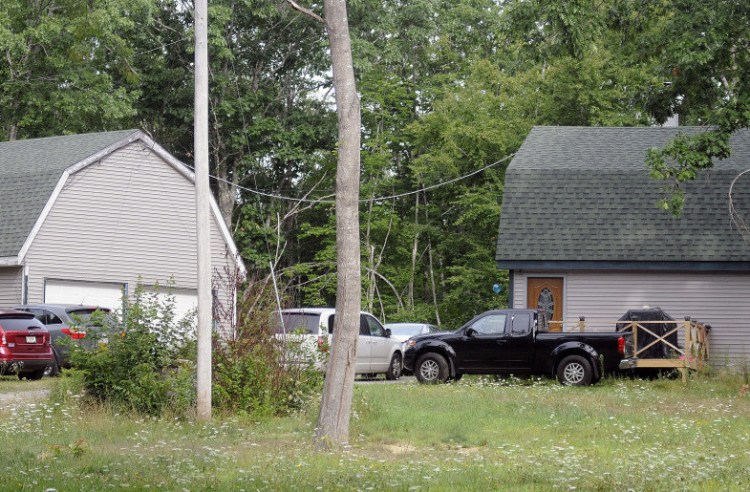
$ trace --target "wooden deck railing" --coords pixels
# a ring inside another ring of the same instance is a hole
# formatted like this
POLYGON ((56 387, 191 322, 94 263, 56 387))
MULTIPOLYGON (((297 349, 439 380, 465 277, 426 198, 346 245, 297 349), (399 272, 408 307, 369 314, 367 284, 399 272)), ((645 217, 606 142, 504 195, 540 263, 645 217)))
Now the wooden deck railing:
POLYGON ((550 331, 611 331, 617 326, 620 332, 632 332, 632 345, 629 352, 624 356, 636 359, 636 367, 643 368, 673 368, 683 370, 683 379, 689 369, 702 370, 707 366, 710 354, 709 345, 708 329, 705 324, 694 321, 687 317, 683 321, 675 320, 642 321, 636 320, 624 321, 620 320, 609 323, 600 323, 588 326, 584 317, 580 317, 577 321, 548 321, 550 331), (662 344, 671 350, 672 356, 661 358, 648 357, 648 350, 658 344, 662 344), (672 325, 666 333, 658 334, 654 331, 654 325, 672 325), (667 339, 676 334, 683 342, 683 348, 667 339), (654 337, 650 342, 641 347, 638 346, 638 339, 644 337, 654 337))

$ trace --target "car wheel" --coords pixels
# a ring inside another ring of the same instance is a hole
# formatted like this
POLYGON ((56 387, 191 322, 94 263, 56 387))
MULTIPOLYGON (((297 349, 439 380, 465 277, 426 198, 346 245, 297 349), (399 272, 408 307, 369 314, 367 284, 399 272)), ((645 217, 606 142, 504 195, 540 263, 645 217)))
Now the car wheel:
POLYGON ((448 377, 448 363, 444 357, 435 353, 427 353, 420 357, 415 366, 415 374, 419 382, 423 384, 429 384, 444 383, 448 377))
POLYGON ((59 376, 60 372, 58 360, 58 356, 57 351, 53 349, 53 361, 52 365, 45 370, 44 375, 50 377, 59 376))
POLYGON ((593 377, 593 372, 590 362, 584 357, 576 355, 572 355, 563 359, 558 366, 557 371, 557 377, 559 382, 564 385, 575 386, 585 386, 591 384, 593 377))
POLYGON ((386 380, 394 380, 398 379, 401 375, 402 365, 402 361, 400 353, 395 353, 392 358, 388 369, 385 374, 386 380))
POLYGON ((29 380, 37 380, 41 379, 44 375, 45 373, 45 369, 41 369, 36 371, 24 373, 19 373, 17 378, 21 379, 25 378, 29 380))

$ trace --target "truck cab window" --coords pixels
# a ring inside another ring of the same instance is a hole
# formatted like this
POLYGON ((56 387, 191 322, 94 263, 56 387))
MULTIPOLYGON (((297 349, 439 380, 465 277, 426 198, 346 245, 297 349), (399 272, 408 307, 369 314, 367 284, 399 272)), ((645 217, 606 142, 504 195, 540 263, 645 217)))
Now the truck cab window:
POLYGON ((505 333, 506 314, 495 314, 486 316, 480 319, 473 324, 472 327, 478 334, 485 335, 500 335, 505 333))
POLYGON ((526 313, 517 313, 512 316, 511 321, 511 334, 514 336, 520 336, 528 334, 530 330, 531 320, 530 314, 526 313))

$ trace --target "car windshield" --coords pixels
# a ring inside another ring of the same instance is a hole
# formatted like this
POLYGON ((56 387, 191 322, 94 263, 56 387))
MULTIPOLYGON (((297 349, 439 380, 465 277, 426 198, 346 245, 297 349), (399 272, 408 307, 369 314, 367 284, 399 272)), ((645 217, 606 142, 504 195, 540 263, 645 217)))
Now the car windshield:
POLYGON ((283 325, 279 322, 279 318, 278 314, 272 315, 273 325, 277 334, 287 333, 318 334, 319 329, 318 326, 320 315, 312 313, 282 313, 283 325))
POLYGON ((422 333, 424 325, 422 324, 389 324, 385 326, 391 330, 392 335, 414 335, 422 333))
POLYGON ((105 317, 109 314, 110 310, 105 308, 84 308, 82 309, 78 309, 68 310, 67 312, 71 319, 77 324, 88 326, 92 326, 101 327, 105 317))

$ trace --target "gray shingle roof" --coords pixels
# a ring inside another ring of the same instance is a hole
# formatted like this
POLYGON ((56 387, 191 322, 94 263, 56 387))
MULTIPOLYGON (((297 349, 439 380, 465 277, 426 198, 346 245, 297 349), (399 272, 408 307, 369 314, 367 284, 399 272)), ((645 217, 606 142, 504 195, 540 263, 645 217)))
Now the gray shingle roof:
MULTIPOLYGON (((731 224, 728 212, 728 190, 730 182, 741 171, 750 168, 750 132, 744 131, 732 136, 732 157, 715 163, 715 167, 685 187, 687 202, 682 216, 677 219, 657 208, 658 200, 664 196, 662 183, 650 179, 644 162, 647 149, 664 145, 680 132, 696 132, 699 128, 609 128, 587 127, 534 127, 507 169, 496 257, 501 266, 510 262, 559 261, 636 262, 750 262, 750 246, 731 224)), ((750 217, 750 176, 739 181, 735 196, 735 203, 750 217)))
POLYGON ((44 138, 5 142, 0 142, 0 257, 17 255, 52 193, 64 170, 77 163, 138 131, 137 129, 118 131, 44 138))

